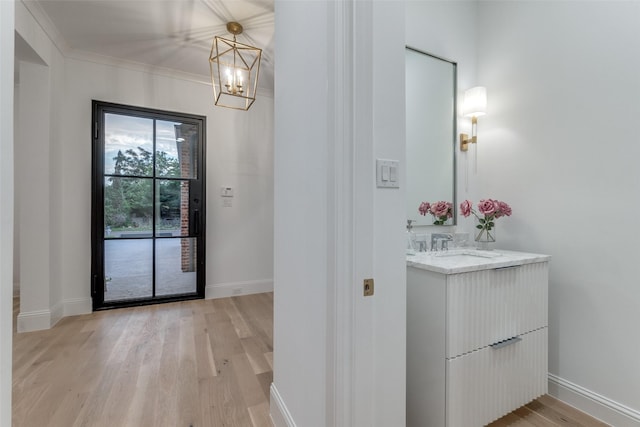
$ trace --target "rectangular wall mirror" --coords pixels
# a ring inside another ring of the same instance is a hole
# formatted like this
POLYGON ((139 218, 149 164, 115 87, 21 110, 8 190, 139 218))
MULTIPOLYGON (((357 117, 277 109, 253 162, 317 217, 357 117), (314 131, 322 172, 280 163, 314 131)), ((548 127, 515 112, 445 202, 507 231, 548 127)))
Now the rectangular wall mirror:
POLYGON ((406 46, 405 60, 406 64, 406 156, 407 218, 414 221, 414 225, 433 225, 433 217, 429 214, 423 216, 418 213, 419 204, 424 201, 431 203, 442 201, 452 202, 455 214, 444 225, 455 225, 456 195, 455 163, 457 67, 455 63, 406 46))

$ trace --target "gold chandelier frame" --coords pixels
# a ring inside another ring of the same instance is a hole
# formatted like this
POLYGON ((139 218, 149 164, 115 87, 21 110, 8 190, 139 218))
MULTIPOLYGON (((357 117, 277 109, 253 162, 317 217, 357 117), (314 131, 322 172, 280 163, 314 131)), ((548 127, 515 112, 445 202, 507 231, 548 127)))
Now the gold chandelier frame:
POLYGON ((233 36, 233 40, 215 35, 209 59, 215 105, 241 110, 248 110, 255 101, 259 75, 262 49, 238 42, 236 36, 242 33, 243 29, 242 25, 236 22, 228 22, 227 29, 233 36))

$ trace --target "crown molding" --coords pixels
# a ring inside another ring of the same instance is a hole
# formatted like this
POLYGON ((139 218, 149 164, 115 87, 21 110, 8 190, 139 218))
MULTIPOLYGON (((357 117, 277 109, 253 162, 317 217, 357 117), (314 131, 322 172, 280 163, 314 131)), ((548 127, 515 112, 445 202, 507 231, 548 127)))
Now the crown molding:
POLYGON ((54 24, 44 10, 38 1, 31 1, 25 2, 21 0, 20 1, 49 38, 57 49, 63 56, 67 56, 71 49, 62 36, 54 24))

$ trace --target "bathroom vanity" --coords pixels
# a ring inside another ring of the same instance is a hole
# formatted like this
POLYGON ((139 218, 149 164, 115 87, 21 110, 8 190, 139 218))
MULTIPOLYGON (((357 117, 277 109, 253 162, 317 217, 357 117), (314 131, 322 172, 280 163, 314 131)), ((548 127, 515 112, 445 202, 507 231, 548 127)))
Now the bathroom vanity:
POLYGON ((478 251, 470 249, 438 252, 423 252, 407 258, 407 427, 469 427, 486 425, 547 392, 548 263, 550 256, 508 251, 478 251))

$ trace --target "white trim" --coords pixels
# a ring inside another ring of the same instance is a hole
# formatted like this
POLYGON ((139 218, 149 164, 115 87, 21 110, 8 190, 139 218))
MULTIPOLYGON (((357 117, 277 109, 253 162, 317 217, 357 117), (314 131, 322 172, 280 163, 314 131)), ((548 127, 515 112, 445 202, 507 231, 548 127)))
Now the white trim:
POLYGON ((201 84, 211 86, 212 82, 208 76, 185 72, 160 66, 155 66, 125 59, 121 59, 89 52, 77 50, 70 50, 64 54, 65 58, 79 61, 92 63, 146 73, 153 75, 162 76, 201 84))
MULTIPOLYGON (((205 86, 212 86, 212 82, 210 76, 202 75, 159 66, 151 65, 129 60, 78 50, 70 50, 64 54, 65 58, 77 61, 86 62, 144 73, 155 76, 160 76, 204 85, 205 86)), ((273 90, 259 85, 256 92, 256 96, 274 98, 273 90)))
POLYGON ((64 311, 64 306, 62 302, 59 302, 54 306, 50 309, 51 315, 50 314, 50 319, 49 328, 53 327, 61 319, 62 319, 64 311))
POLYGON ((640 411, 633 409, 553 374, 548 373, 549 394, 570 405, 590 415, 591 416, 616 427, 640 427, 640 411))
MULTIPOLYGON (((38 310, 27 312, 20 312, 17 317, 17 333, 30 332, 40 330, 44 330, 52 328, 60 320, 67 315, 67 301, 56 304, 51 309, 45 310, 38 310)), ((83 314, 90 313, 91 309, 87 312, 73 314, 83 314)))
POLYGON ((273 279, 262 279, 264 280, 259 280, 236 282, 223 283, 207 285, 205 289, 205 299, 210 299, 223 298, 242 295, 246 295, 258 293, 273 292, 274 288, 273 279))
POLYGON ((327 424, 338 427, 354 425, 353 404, 354 400, 355 344, 355 292, 357 287, 348 285, 356 282, 354 267, 355 262, 354 245, 354 125, 353 48, 354 41, 353 27, 354 5, 353 1, 328 2, 328 21, 329 47, 335 55, 328 54, 328 75, 331 80, 328 104, 328 125, 333 144, 328 144, 328 181, 327 210, 336 214, 328 214, 327 256, 328 264, 327 308, 326 367, 327 371, 326 404, 327 424))
POLYGON ((28 11, 57 49, 65 57, 71 50, 70 48, 47 14, 38 2, 30 2, 20 1, 21 5, 28 11))
POLYGON ((270 387, 270 415, 272 423, 276 427, 297 427, 293 419, 275 385, 272 383, 270 387))
POLYGON ((63 311, 64 317, 77 315, 90 314, 92 311, 92 300, 89 296, 85 298, 76 298, 64 300, 63 304, 64 308, 63 311))
POLYGON ((15 1, 0 1, 0 426, 10 426, 12 418, 12 353, 13 331, 13 302, 11 297, 13 281, 14 180, 14 132, 13 128, 14 92, 13 82, 14 66, 15 1))
POLYGON ((17 317, 17 332, 19 333, 50 329, 52 314, 50 310, 35 310, 37 311, 25 312, 20 312, 17 317))

